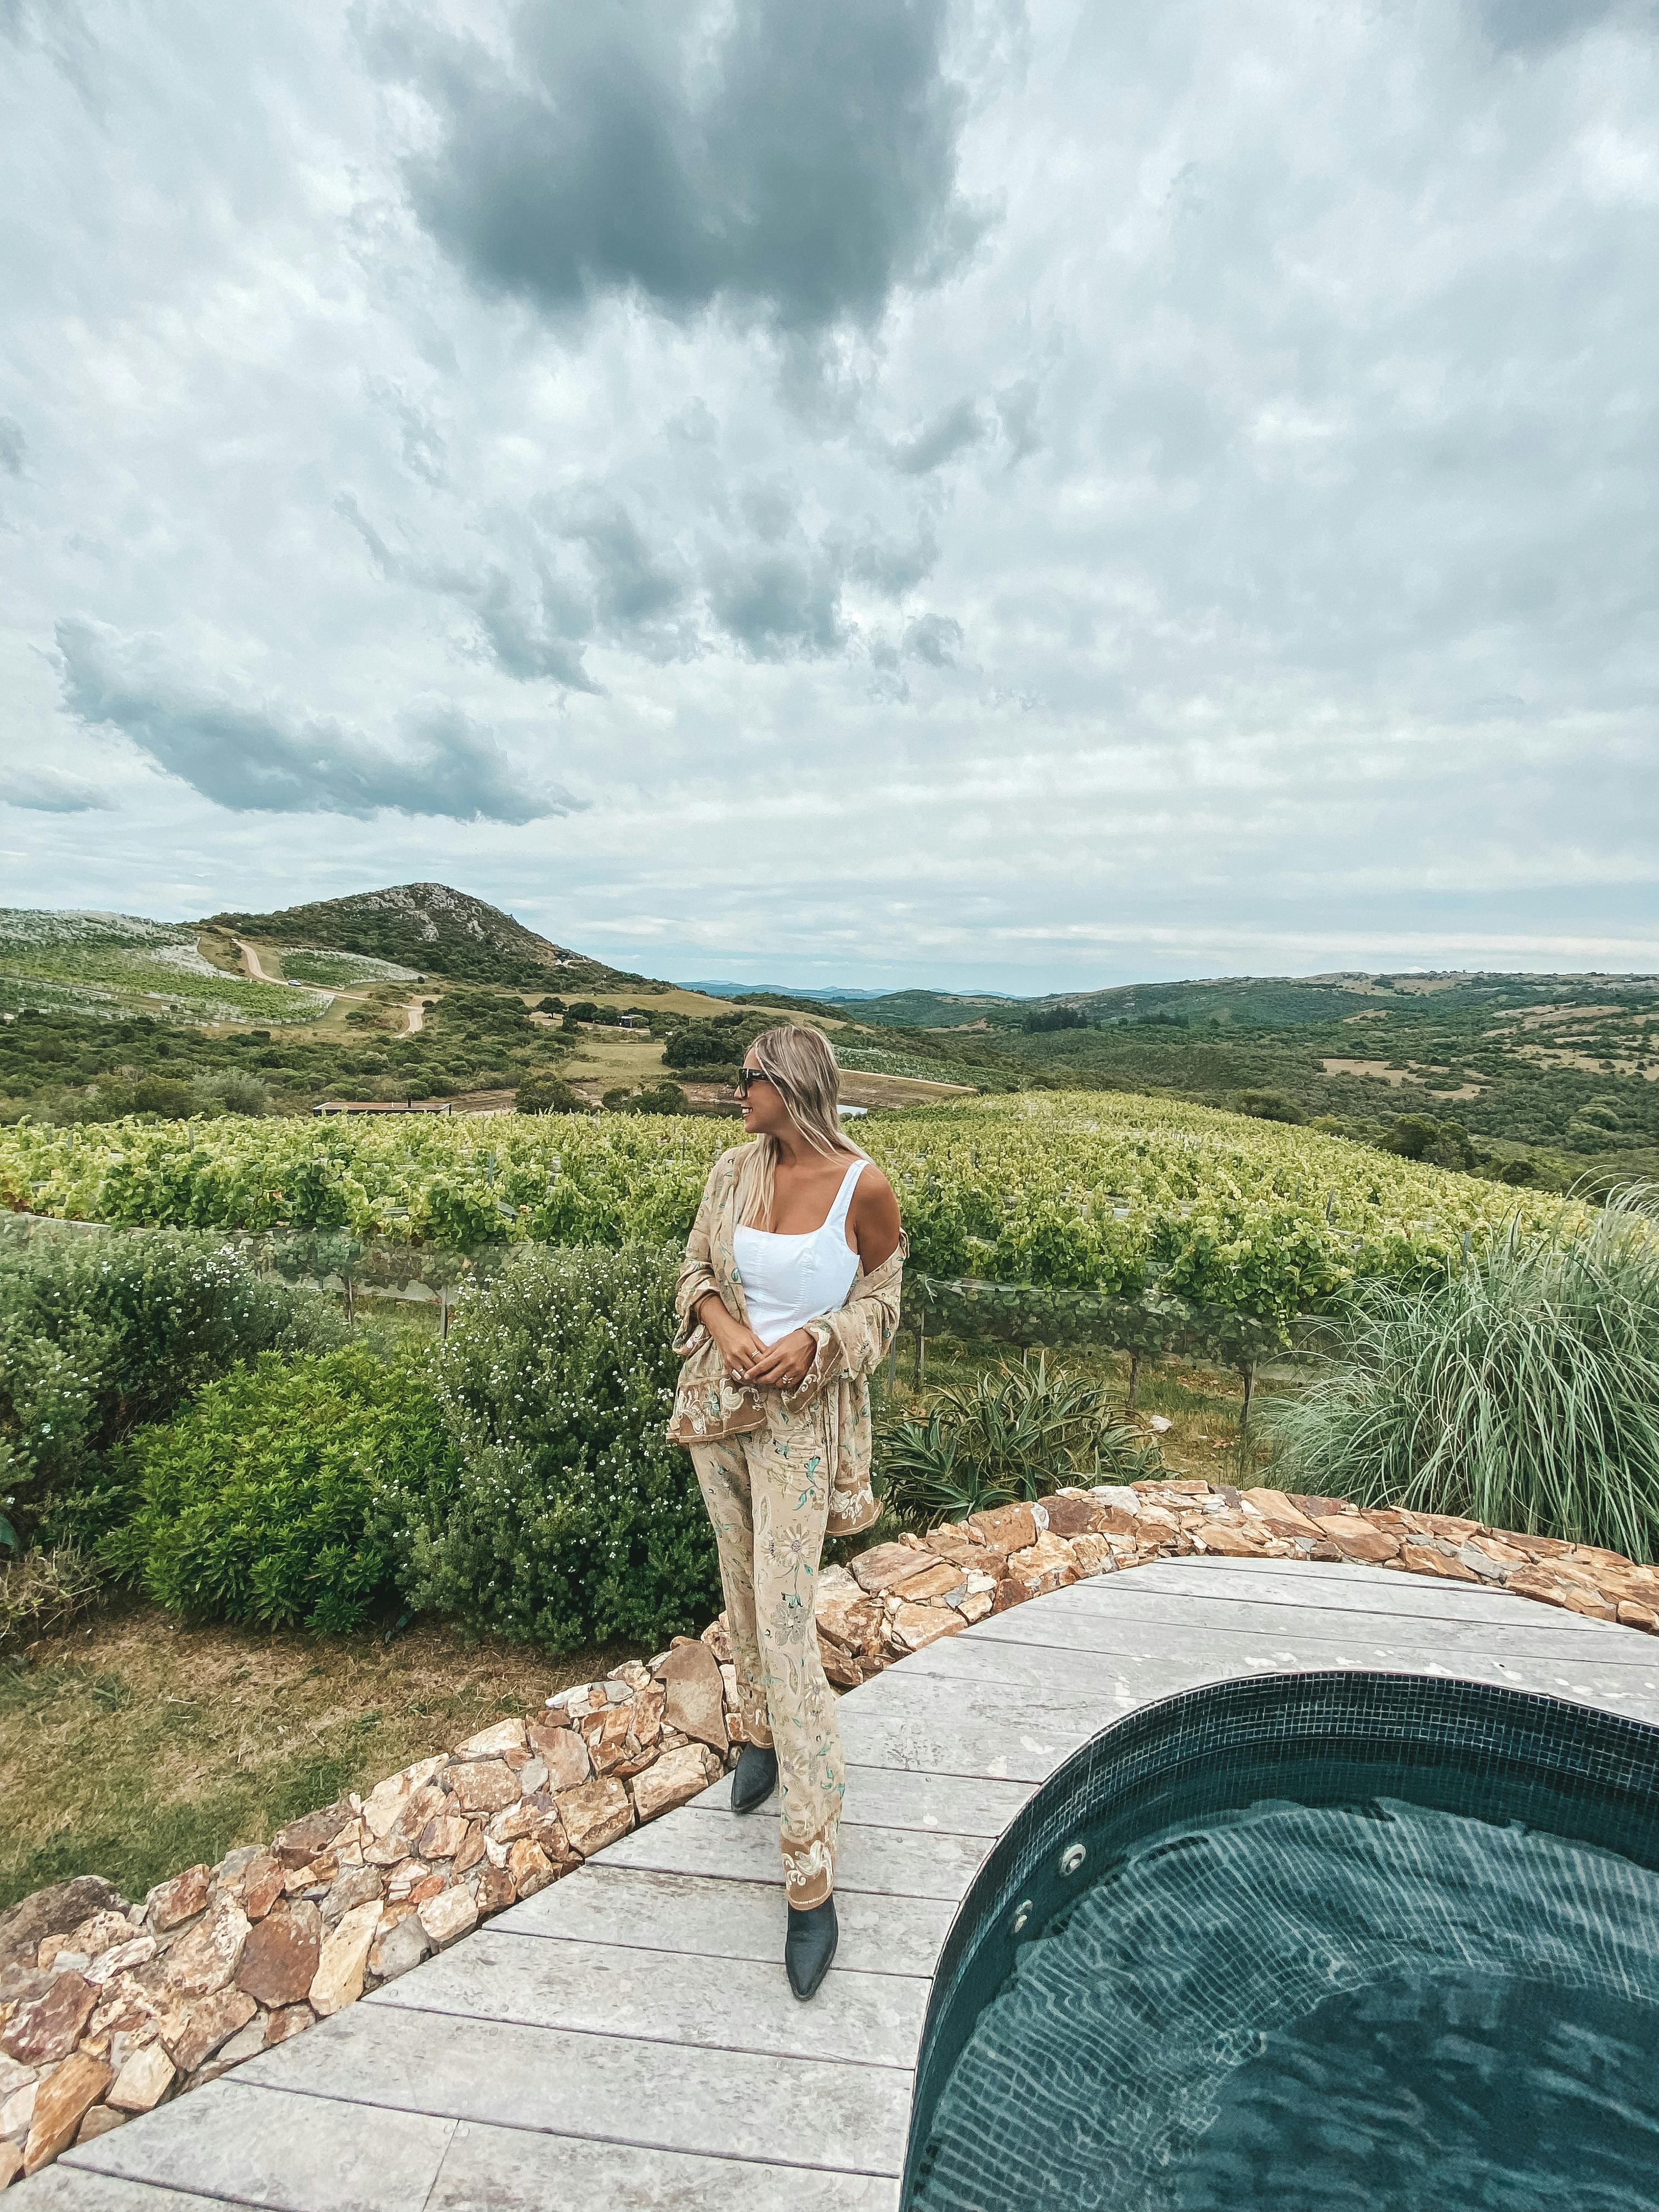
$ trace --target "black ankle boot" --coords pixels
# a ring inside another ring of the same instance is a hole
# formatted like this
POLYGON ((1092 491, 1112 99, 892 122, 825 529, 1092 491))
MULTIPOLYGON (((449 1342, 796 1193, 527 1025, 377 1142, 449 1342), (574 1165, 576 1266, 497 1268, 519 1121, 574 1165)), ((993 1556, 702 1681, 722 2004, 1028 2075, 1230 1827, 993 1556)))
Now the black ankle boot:
POLYGON ((732 1812, 744 1814, 757 1809, 773 1792, 778 1780, 778 1765, 775 1748, 745 1744, 732 1777, 731 1802, 732 1812))
POLYGON ((814 1996, 828 1971, 838 1945, 838 1926, 833 1895, 817 1906, 805 1909, 790 1907, 786 1946, 786 1966, 792 1990, 798 1999, 807 2000, 814 1996))

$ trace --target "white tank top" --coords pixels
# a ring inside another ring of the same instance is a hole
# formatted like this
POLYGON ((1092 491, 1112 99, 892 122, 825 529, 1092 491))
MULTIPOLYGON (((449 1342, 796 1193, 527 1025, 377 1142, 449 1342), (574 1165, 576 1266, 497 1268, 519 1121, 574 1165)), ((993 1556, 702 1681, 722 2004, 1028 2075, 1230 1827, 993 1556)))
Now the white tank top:
POLYGON ((768 1347, 813 1319, 842 1308, 859 1269, 859 1256, 846 1243, 845 1224, 854 1188, 866 1161, 860 1158, 848 1169, 825 1223, 814 1231, 787 1235, 740 1226, 733 1237, 733 1251, 753 1332, 768 1347))

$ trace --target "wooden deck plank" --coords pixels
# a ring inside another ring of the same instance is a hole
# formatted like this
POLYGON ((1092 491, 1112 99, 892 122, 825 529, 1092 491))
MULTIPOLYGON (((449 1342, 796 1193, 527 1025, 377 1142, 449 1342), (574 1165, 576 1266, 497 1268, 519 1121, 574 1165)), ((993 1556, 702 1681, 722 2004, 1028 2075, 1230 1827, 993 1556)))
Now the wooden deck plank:
MULTIPOLYGON (((686 1807, 678 1814, 631 1832, 607 1850, 608 1863, 684 1874, 721 1875, 776 1886, 781 1878, 776 1819, 764 1813, 739 1817, 723 1808, 695 1811, 686 1807)), ((849 1823, 842 1832, 836 1864, 836 1890, 953 1901, 963 1893, 994 1838, 849 1823)))
POLYGON ((365 2002, 450 2015, 728 2051, 908 2069, 913 2065, 927 1997, 927 1978, 838 1971, 813 2004, 802 2005, 792 1995, 775 1959, 765 1963, 501 1932, 493 1923, 433 1961, 428 1969, 388 1984, 365 2002))
MULTIPOLYGON (((204 2087, 68 2154, 52 2172, 60 2178, 79 2169, 135 2183, 148 2181, 276 2212, 404 2212, 425 2203, 453 2132, 453 2118, 411 2103, 364 2126, 362 2112, 352 2102, 296 2098, 283 2086, 255 2084, 248 2069, 204 2087)), ((133 2197, 133 2212, 155 2205, 153 2193, 133 2197)), ((301 2039, 325 2045, 330 2039, 320 2027, 301 2039)), ((17 2201, 30 2212, 32 2196, 17 2201)))
MULTIPOLYGON (((468 2123, 459 2125, 423 2212, 896 2212, 899 2185, 896 2177, 859 2176, 583 2142, 468 2123)), ((125 2204, 109 2212, 130 2212, 125 2204)))
MULTIPOLYGON (((775 1972, 786 1937, 787 1903, 778 1883, 611 1866, 602 1855, 576 1879, 556 1882, 489 1925, 533 1936, 635 1945, 641 1948, 768 1963, 775 1972)), ((840 1938, 836 1971, 930 1975, 955 1909, 951 1901, 890 1897, 842 1890, 838 1898, 840 1938)))
MULTIPOLYGON (((911 2081, 906 2070, 830 2061, 729 2052, 610 2034, 581 2033, 494 2021, 470 2021, 462 2031, 450 2017, 387 2004, 360 2002, 242 2069, 305 2100, 289 2124, 308 2127, 312 2106, 338 2098, 389 2114, 427 2114, 651 2148, 866 2174, 901 2171, 911 2081)), ((361 2136, 373 2141, 385 2124, 359 2114, 361 2136)))
POLYGON ((1545 1605, 1538 1600, 1498 1588, 1429 1577, 1400 1570, 1355 1564, 1188 1558, 1088 1577, 1060 1595, 1085 1600, 1109 1593, 1130 1602, 1182 1595, 1243 1598, 1299 1611, 1315 1608, 1359 1613, 1383 1613, 1395 1621, 1412 1619, 1553 1628, 1571 1635, 1584 1631, 1607 1637, 1631 1637, 1638 1632, 1545 1605), (1296 1577, 1302 1588, 1287 1587, 1285 1577, 1296 1577))
MULTIPOLYGON (((864 1766, 848 1762, 843 1823, 993 1838, 1003 1832, 1030 1794, 1030 1785, 907 1769, 864 1766)), ((719 1784, 692 1801, 690 1809, 729 1814, 729 1790, 719 1784)), ((770 1808, 764 1808, 755 1819, 775 1817, 770 1808)))

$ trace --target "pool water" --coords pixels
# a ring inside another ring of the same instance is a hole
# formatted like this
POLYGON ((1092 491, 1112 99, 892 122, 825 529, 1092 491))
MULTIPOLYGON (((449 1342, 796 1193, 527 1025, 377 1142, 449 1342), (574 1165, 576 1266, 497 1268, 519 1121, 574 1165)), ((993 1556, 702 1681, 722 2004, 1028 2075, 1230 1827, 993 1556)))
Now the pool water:
POLYGON ((1109 1869, 1018 1953, 1013 1979, 983 2011, 938 2103, 935 2161, 917 2204, 930 2212, 1097 2206, 1117 2212, 1428 2212, 1429 2207, 1650 2212, 1659 2191, 1659 1877, 1605 1850, 1386 1800, 1352 1808, 1264 1802, 1199 1827, 1182 1824, 1147 1840, 1109 1869))

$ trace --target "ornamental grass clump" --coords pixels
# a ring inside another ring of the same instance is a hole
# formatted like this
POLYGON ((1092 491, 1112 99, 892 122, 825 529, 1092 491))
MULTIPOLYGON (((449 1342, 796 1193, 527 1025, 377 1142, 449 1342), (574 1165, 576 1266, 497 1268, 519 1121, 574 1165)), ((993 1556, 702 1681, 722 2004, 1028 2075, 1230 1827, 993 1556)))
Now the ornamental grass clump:
POLYGON ((1434 1288, 1415 1293, 1378 1284, 1357 1295, 1336 1324, 1337 1348, 1329 1370, 1304 1393, 1279 1401, 1267 1414, 1285 1488, 1469 1517, 1493 1527, 1595 1544, 1646 1562, 1659 1551, 1659 1191, 1639 1185, 1616 1195, 1594 1219, 1565 1218, 1553 1231, 1525 1232, 1517 1220, 1434 1288))
POLYGON ((1104 1389, 1048 1367, 1044 1356, 1033 1364, 1007 1366, 933 1394, 922 1414, 884 1420, 877 1436, 877 1468, 888 1508, 902 1523, 919 1531, 995 1505, 1038 1498, 1067 1484, 1129 1482, 1158 1472, 1158 1454, 1123 1422, 1104 1389))

